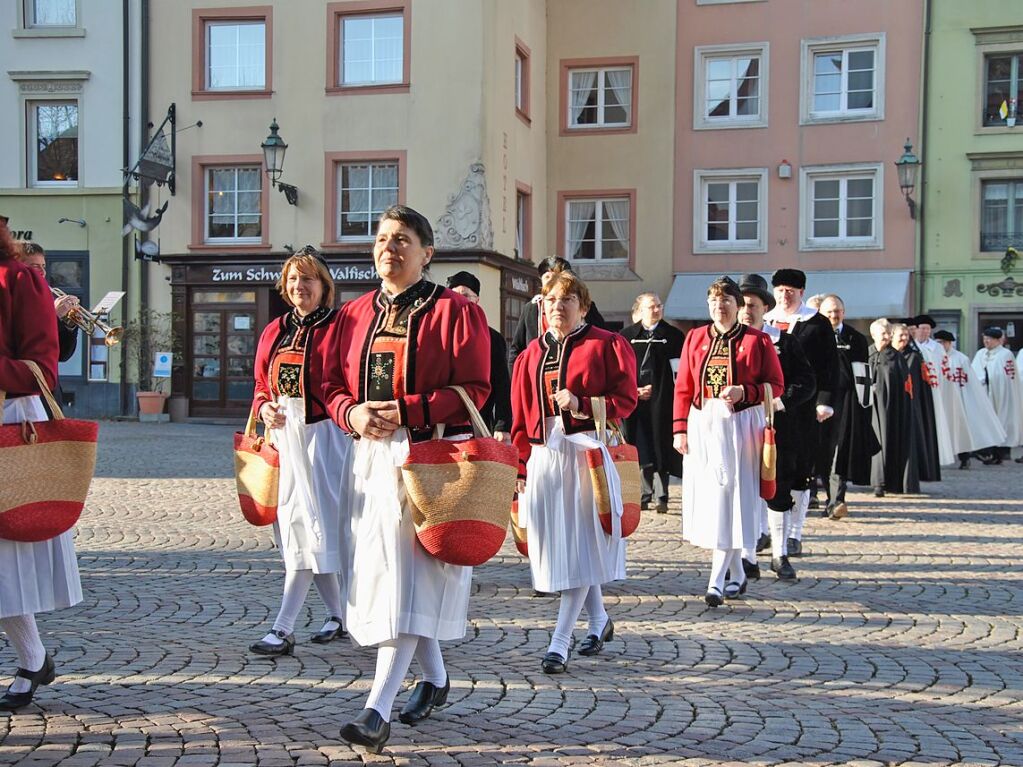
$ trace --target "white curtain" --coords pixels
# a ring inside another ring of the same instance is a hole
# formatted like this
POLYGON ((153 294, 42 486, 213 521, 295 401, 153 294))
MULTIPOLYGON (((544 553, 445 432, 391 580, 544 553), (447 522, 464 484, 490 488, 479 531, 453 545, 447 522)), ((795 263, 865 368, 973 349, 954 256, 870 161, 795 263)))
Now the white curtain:
POLYGON ((570 121, 573 125, 577 123, 597 83, 597 71, 592 71, 571 72, 571 112, 570 121))
POLYGON ((569 208, 569 251, 566 255, 570 258, 574 257, 585 235, 587 227, 594 222, 596 202, 571 202, 569 208))
POLYGON ((629 200, 609 200, 604 202, 605 219, 610 223, 615 235, 625 252, 628 253, 630 224, 629 219, 629 200))
POLYGON ((605 110, 610 106, 619 106, 625 111, 625 123, 631 123, 631 98, 632 76, 631 70, 613 70, 607 72, 607 80, 612 90, 605 96, 605 110), (607 97, 613 94, 615 104, 612 99, 607 97))

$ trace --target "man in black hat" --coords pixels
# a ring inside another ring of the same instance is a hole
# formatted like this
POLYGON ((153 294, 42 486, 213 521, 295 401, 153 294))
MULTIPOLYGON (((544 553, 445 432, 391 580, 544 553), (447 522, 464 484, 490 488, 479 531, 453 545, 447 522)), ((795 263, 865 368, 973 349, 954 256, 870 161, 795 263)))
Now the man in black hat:
POLYGON ((631 342, 637 361, 637 379, 638 403, 636 408, 623 424, 626 440, 637 447, 642 474, 641 504, 644 510, 654 505, 654 479, 656 475, 660 485, 655 506, 657 513, 667 513, 669 476, 681 477, 682 469, 681 455, 673 449, 672 421, 674 382, 671 360, 679 360, 684 339, 684 334, 663 320, 663 304, 657 293, 644 293, 638 296, 633 306, 633 316, 638 317, 638 321, 622 330, 621 335, 631 342))
MULTIPOLYGON (((507 360, 507 347, 504 337, 490 326, 491 354, 491 393, 480 412, 487 425, 499 441, 510 443, 510 431, 512 416, 510 396, 511 383, 507 360)), ((466 271, 459 271, 447 279, 447 287, 478 305, 481 286, 477 277, 466 271)))
POLYGON ((985 465, 998 465, 1010 457, 1011 449, 1023 442, 1023 407, 1017 378, 1019 374, 1011 350, 1002 345, 1003 331, 1000 327, 990 327, 983 330, 983 348, 977 351, 973 359, 972 365, 1006 431, 1006 440, 995 449, 992 456, 984 460, 985 465))
MULTIPOLYGON (((775 271, 772 277, 773 295, 778 305, 765 316, 766 323, 784 332, 793 335, 798 339, 814 373, 817 383, 815 410, 817 423, 823 423, 834 414, 832 402, 833 382, 839 365, 835 337, 830 322, 815 310, 807 307, 803 301, 806 285, 806 274, 798 269, 784 268, 775 271)), ((814 428, 804 441, 800 466, 807 466, 808 474, 805 479, 795 484, 793 490, 804 490, 793 516, 792 539, 788 542, 789 556, 802 556, 801 538, 803 525, 809 503, 809 488, 816 458, 820 451, 821 437, 820 428, 814 428)))
MULTIPOLYGON (((794 580, 797 574, 788 559, 788 539, 793 520, 793 508, 804 489, 795 489, 795 485, 804 485, 813 463, 806 463, 807 454, 799 448, 803 442, 814 438, 817 430, 815 407, 816 379, 799 342, 795 336, 764 324, 764 316, 776 303, 763 277, 757 274, 746 274, 740 278, 739 287, 744 299, 738 315, 740 322, 770 335, 779 356, 785 384, 784 391, 774 393, 777 463, 775 496, 767 501, 767 539, 762 538, 757 547, 770 545, 772 552, 771 568, 781 580, 794 580)), ((743 551, 743 558, 748 577, 760 577, 755 552, 743 551)))
MULTIPOLYGON (((530 342, 546 331, 546 320, 540 307, 541 297, 538 293, 524 308, 510 346, 509 365, 513 365, 516 358, 523 352, 530 342)), ((551 256, 542 260, 537 266, 542 285, 546 285, 553 275, 562 271, 572 271, 572 264, 567 260, 557 256, 551 256)), ((599 328, 606 328, 604 319, 596 307, 596 303, 592 302, 585 318, 586 323, 599 328)))

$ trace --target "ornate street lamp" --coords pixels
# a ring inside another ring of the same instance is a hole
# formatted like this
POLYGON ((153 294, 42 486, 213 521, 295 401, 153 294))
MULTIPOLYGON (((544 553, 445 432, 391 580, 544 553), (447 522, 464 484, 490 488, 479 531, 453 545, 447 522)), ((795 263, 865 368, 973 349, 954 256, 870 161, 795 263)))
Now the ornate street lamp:
POLYGON ((279 127, 275 117, 270 126, 270 134, 261 145, 264 155, 266 173, 270 178, 272 186, 279 188, 285 195, 287 202, 291 205, 297 205, 298 193, 297 187, 279 181, 283 168, 285 154, 288 146, 278 134, 279 127))
POLYGON ((900 188, 904 195, 910 210, 911 218, 917 219, 917 203, 912 197, 916 187, 919 171, 922 164, 918 157, 912 151, 912 145, 908 137, 904 146, 904 153, 895 163, 897 170, 900 188))

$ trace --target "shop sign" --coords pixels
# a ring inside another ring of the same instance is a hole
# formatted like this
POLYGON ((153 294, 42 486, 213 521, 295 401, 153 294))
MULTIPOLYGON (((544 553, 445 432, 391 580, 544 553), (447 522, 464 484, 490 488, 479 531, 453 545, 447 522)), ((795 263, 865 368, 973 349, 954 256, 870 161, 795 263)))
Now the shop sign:
MULTIPOLYGON (((281 268, 256 265, 231 265, 220 267, 190 267, 188 271, 188 282, 192 283, 245 284, 275 284, 281 276, 281 268)), ((348 264, 328 266, 335 283, 351 283, 372 282, 378 279, 375 268, 371 265, 348 264)))

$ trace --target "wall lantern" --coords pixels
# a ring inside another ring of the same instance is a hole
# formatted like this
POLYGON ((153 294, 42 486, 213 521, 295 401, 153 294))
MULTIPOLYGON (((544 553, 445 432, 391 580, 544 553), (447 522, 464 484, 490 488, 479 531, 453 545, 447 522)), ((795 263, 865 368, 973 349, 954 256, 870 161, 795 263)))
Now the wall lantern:
POLYGON ((279 188, 284 194, 288 203, 292 205, 297 205, 298 193, 297 187, 278 181, 282 173, 285 156, 288 146, 278 134, 279 127, 275 117, 270 126, 270 134, 261 145, 264 154, 265 172, 270 178, 272 186, 279 188))
POLYGON ((922 165, 921 161, 912 151, 912 145, 908 137, 904 146, 904 153, 895 163, 897 170, 900 188, 904 195, 910 210, 911 218, 917 219, 917 204, 912 196, 916 187, 919 171, 922 165))

